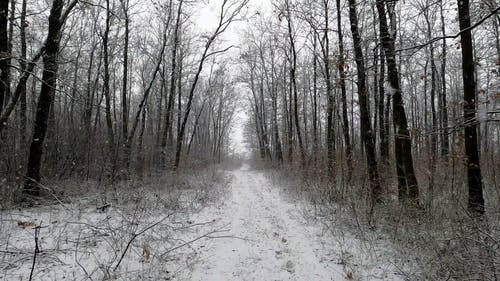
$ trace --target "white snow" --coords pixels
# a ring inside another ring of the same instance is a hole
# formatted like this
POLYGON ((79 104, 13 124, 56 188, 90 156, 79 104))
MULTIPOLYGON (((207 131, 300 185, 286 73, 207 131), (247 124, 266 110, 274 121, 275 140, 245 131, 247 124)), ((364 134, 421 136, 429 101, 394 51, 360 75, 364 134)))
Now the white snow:
POLYGON ((255 171, 244 165, 241 169, 232 172, 231 193, 218 208, 206 209, 198 215, 206 220, 210 218, 220 220, 220 225, 225 226, 225 234, 209 241, 208 247, 200 254, 200 262, 195 264, 189 280, 395 280, 402 280, 397 270, 390 262, 390 245, 382 240, 370 243, 369 250, 363 242, 346 233, 334 232, 336 236, 324 230, 319 220, 306 219, 302 212, 309 207, 305 202, 295 201, 281 192, 282 189, 269 181, 263 172, 255 171))
MULTIPOLYGON (((0 211, 0 280, 28 280, 32 262, 34 243, 34 230, 29 227, 23 228, 18 222, 32 222, 37 225, 43 221, 40 233, 40 246, 42 251, 38 256, 32 280, 261 280, 402 280, 388 260, 391 256, 389 243, 381 241, 363 242, 348 233, 325 231, 319 220, 306 219, 302 210, 309 208, 305 202, 295 201, 267 178, 264 172, 253 170, 246 165, 238 170, 227 172, 231 178, 230 187, 221 190, 225 192, 219 200, 196 204, 209 205, 202 209, 169 209, 167 200, 156 194, 137 193, 135 205, 115 204, 103 214, 88 204, 66 206, 67 210, 62 208, 44 207, 19 211, 0 211), (132 241, 118 269, 114 269, 123 252, 134 233, 138 233, 155 223, 159 223, 132 241), (151 197, 142 204, 141 197, 151 197)), ((193 190, 186 190, 187 194, 177 196, 181 205, 192 204, 201 200, 193 190)), ((213 193, 221 192, 214 188, 207 191, 213 193)))
MULTIPOLYGON (((223 238, 211 239, 209 248, 199 257, 205 262, 195 265, 192 280, 343 280, 346 275, 343 271, 342 266, 324 259, 318 253, 323 247, 316 238, 313 232, 301 223, 297 209, 293 204, 283 201, 277 189, 273 189, 263 174, 249 170, 247 166, 233 172, 232 193, 229 199, 222 208, 215 211, 212 216, 221 218, 229 224, 223 238)), ((206 212, 201 216, 208 216, 206 212)))

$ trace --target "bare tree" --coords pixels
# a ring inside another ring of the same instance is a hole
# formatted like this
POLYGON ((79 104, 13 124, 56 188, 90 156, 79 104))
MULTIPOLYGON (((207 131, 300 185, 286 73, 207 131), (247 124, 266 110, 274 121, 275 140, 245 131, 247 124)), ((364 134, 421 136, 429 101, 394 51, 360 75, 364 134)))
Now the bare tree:
POLYGON ((462 72, 464 92, 463 97, 464 102, 463 106, 464 114, 464 136, 467 172, 467 175, 469 191, 468 208, 472 213, 482 215, 484 212, 484 207, 483 186, 481 174, 481 167, 478 148, 478 140, 476 114, 476 89, 475 68, 472 39, 472 35, 470 30, 471 22, 470 24, 469 4, 469 0, 462 0, 458 2, 458 11, 459 25, 461 32, 462 64, 462 72))
POLYGON ((36 117, 34 123, 33 133, 28 160, 26 178, 24 186, 24 192, 29 195, 38 196, 40 193, 40 187, 38 184, 41 177, 40 172, 41 160, 43 152, 43 144, 47 130, 47 123, 49 116, 50 107, 54 97, 57 75, 58 65, 57 58, 60 47, 61 32, 64 22, 69 14, 78 1, 71 2, 63 12, 64 0, 54 0, 52 6, 49 17, 49 26, 44 48, 44 56, 43 60, 44 66, 42 81, 43 81, 37 106, 36 117))
POLYGON ((2 112, 3 106, 6 99, 9 95, 9 90, 10 85, 9 76, 10 71, 9 66, 9 62, 11 54, 9 52, 8 28, 9 6, 9 1, 5 0, 0 3, 0 112, 2 112))
POLYGON ((413 165, 413 161, 411 139, 408 128, 408 124, 402 96, 399 73, 396 61, 395 54, 394 38, 390 35, 387 20, 385 2, 381 0, 377 0, 376 4, 379 18, 380 35, 388 70, 388 80, 391 87, 393 103, 394 135, 396 164, 396 168, 398 180, 399 197, 402 201, 408 198, 415 203, 418 203, 419 192, 418 185, 413 165))
POLYGON ((222 53, 230 49, 231 46, 221 50, 210 51, 212 45, 220 35, 224 33, 230 25, 231 23, 235 21, 245 5, 247 4, 248 0, 237 1, 223 0, 219 14, 217 26, 214 31, 205 43, 204 49, 198 64, 198 67, 190 87, 185 111, 176 141, 176 151, 174 165, 174 169, 179 168, 184 137, 193 99, 197 84, 205 62, 210 57, 222 53))
POLYGON ((380 201, 381 191, 379 180, 378 169, 376 158, 374 138, 370 120, 369 103, 369 94, 367 86, 363 50, 361 44, 361 39, 358 27, 358 19, 355 0, 349 0, 349 17, 354 46, 355 59, 357 68, 357 86, 360 111, 360 126, 362 139, 366 153, 366 158, 370 183, 372 202, 380 201))

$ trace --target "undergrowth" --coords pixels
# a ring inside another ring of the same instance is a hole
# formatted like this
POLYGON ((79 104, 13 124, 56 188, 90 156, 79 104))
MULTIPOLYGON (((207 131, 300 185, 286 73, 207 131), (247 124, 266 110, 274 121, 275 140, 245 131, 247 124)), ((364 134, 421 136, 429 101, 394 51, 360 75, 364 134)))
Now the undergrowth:
POLYGON ((69 181, 49 183, 44 188, 44 196, 32 209, 11 203, 3 207, 9 207, 0 212, 0 280, 83 280, 160 280, 168 280, 180 275, 195 262, 198 248, 189 241, 196 241, 208 233, 217 231, 211 221, 192 221, 191 216, 210 204, 216 204, 227 191, 229 180, 221 170, 215 167, 208 167, 194 174, 187 171, 163 173, 155 176, 125 180, 112 185, 101 185, 96 182, 77 183, 69 181))
MULTIPOLYGON (((346 167, 337 167, 334 178, 328 178, 322 162, 304 169, 300 165, 282 166, 274 166, 260 163, 262 167, 272 168, 272 177, 285 187, 286 193, 300 200, 305 200, 304 215, 324 225, 326 230, 339 240, 339 244, 350 240, 341 238, 351 236, 359 241, 358 250, 352 250, 353 245, 344 245, 348 251, 339 254, 344 257, 352 255, 349 250, 363 252, 381 267, 390 266, 399 273, 403 280, 497 280, 500 276, 500 206, 498 206, 499 190, 496 183, 497 163, 489 163, 484 173, 485 181, 486 215, 481 219, 471 217, 466 208, 466 200, 467 190, 465 172, 459 160, 451 159, 447 162, 437 162, 431 178, 427 163, 417 167, 421 200, 419 208, 406 206, 398 202, 395 179, 389 176, 391 167, 381 167, 381 181, 384 191, 383 202, 375 206, 372 213, 369 202, 368 179, 362 159, 356 159, 350 180, 346 167)), ((361 280, 384 279, 383 275, 375 276, 358 276, 354 275, 354 279, 361 280)), ((346 265, 352 267, 364 262, 352 256, 346 265)))

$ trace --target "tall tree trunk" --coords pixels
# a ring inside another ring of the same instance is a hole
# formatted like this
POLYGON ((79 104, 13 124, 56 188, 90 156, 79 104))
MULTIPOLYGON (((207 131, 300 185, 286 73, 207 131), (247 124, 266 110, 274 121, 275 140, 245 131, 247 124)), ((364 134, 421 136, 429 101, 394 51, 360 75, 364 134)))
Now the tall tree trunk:
POLYGON ((45 44, 45 54, 43 59, 44 65, 41 90, 37 106, 32 139, 28 160, 26 178, 24 185, 24 192, 29 195, 36 196, 40 196, 40 188, 39 184, 41 177, 40 172, 43 150, 43 144, 47 130, 47 123, 49 116, 50 106, 53 100, 55 91, 58 66, 57 59, 60 43, 61 29, 63 24, 62 15, 64 0, 54 0, 52 6, 49 17, 49 25, 47 37, 45 44))
POLYGON ((284 76, 283 87, 284 88, 283 95, 283 104, 286 124, 287 126, 287 139, 288 145, 287 149, 288 159, 290 163, 293 162, 293 129, 292 106, 292 83, 287 83, 287 78, 290 78, 286 75, 287 69, 287 65, 285 61, 284 65, 283 78, 284 76))
POLYGON ((227 27, 231 22, 233 18, 224 21, 225 11, 226 0, 224 0, 222 6, 220 15, 221 15, 219 23, 215 31, 206 43, 195 73, 189 92, 188 96, 185 111, 182 120, 178 129, 178 135, 176 141, 176 150, 174 164, 174 171, 178 168, 180 163, 183 143, 186 129, 186 125, 188 121, 195 92, 198 82, 206 60, 210 55, 215 53, 209 53, 209 50, 213 43, 216 39, 227 27))
POLYGON ((478 140, 476 112, 476 81, 474 76, 475 66, 473 52, 472 36, 471 31, 467 29, 470 27, 469 0, 458 0, 458 8, 459 26, 461 31, 462 67, 464 94, 464 131, 466 160, 468 184, 469 190, 468 209, 475 214, 480 215, 484 214, 484 207, 483 186, 481 174, 481 170, 478 147, 478 140))
MULTIPOLYGON (((20 137, 21 149, 25 150, 24 149, 27 144, 27 106, 26 95, 27 81, 23 81, 21 84, 20 103, 19 111, 20 131, 20 137)), ((22 0, 22 4, 20 20, 20 28, 21 50, 21 57, 20 64, 22 72, 26 71, 27 48, 26 33, 27 22, 26 20, 27 4, 27 0, 22 0)))
POLYGON ((9 84, 10 86, 9 75, 10 72, 9 67, 9 60, 11 55, 9 52, 8 28, 9 6, 9 0, 2 0, 0 3, 0 112, 4 111, 3 110, 4 103, 9 95, 9 84))
POLYGON ((364 144, 369 175, 372 202, 377 202, 380 198, 381 192, 378 171, 378 167, 376 159, 374 138, 370 120, 369 103, 369 94, 366 83, 366 76, 361 38, 359 33, 356 6, 355 0, 349 0, 349 14, 351 30, 353 38, 355 57, 357 67, 358 85, 357 84, 360 113, 361 136, 364 144))
MULTIPOLYGON (((177 81, 176 77, 177 73, 177 60, 178 58, 177 53, 179 45, 179 30, 181 21, 181 17, 183 0, 180 0, 177 8, 176 21, 174 32, 174 39, 172 47, 171 67, 169 91, 168 99, 166 109, 164 129, 163 134, 162 141, 161 146, 162 144, 163 165, 167 164, 166 163, 165 158, 168 134, 171 132, 172 122, 171 118, 172 116, 172 110, 175 98, 175 90, 176 86, 175 82, 177 81)), ((180 98, 178 102, 180 104, 180 98)))
POLYGON ((296 76, 297 62, 297 53, 295 45, 295 39, 293 34, 292 25, 292 21, 290 7, 288 0, 286 0, 287 19, 288 35, 289 39, 291 56, 290 67, 290 76, 292 84, 293 96, 293 105, 295 129, 297 134, 297 139, 299 144, 299 148, 301 157, 301 164, 305 166, 305 150, 301 133, 300 121, 299 117, 298 98, 298 93, 296 76))
POLYGON ((388 164, 389 156, 389 121, 388 119, 390 104, 389 98, 387 98, 387 105, 385 105, 385 89, 384 85, 385 77, 385 58, 383 48, 380 48, 380 77, 378 82, 379 92, 379 108, 380 144, 379 142, 380 150, 380 159, 383 164, 388 164))
POLYGON ((128 101, 128 60, 129 38, 129 17, 128 13, 129 7, 129 0, 120 0, 125 19, 124 49, 123 50, 123 66, 122 89, 122 98, 121 102, 122 112, 122 139, 125 141, 128 137, 128 114, 129 116, 127 104, 128 105, 127 99, 128 101))
POLYGON ((187 149, 186 154, 189 155, 190 155, 190 153, 193 141, 198 129, 199 125, 199 121, 202 114, 203 113, 206 102, 206 99, 204 99, 201 106, 200 110, 196 117, 193 127, 193 130, 191 134, 190 140, 189 140, 187 149))
POLYGON ((103 48, 104 71, 103 86, 103 93, 105 100, 105 114, 107 129, 107 139, 109 150, 109 154, 111 165, 111 179, 113 182, 116 170, 116 157, 115 138, 113 126, 113 120, 111 106, 112 99, 110 92, 110 80, 109 57, 109 49, 108 45, 110 28, 111 22, 111 13, 110 0, 106 0, 106 24, 105 29, 102 40, 103 48))
MULTIPOLYGON (((152 89, 155 83, 157 74, 158 74, 161 68, 162 60, 166 48, 167 40, 167 36, 165 30, 162 37, 162 44, 161 49, 159 55, 157 59, 155 68, 153 71, 152 77, 149 83, 145 89, 141 100, 138 106, 138 109, 134 119, 131 127, 130 132, 125 141, 124 158, 124 162, 128 170, 130 163, 130 156, 132 153, 132 146, 136 131, 138 127, 141 120, 141 113, 146 110, 147 102, 152 89)), ((166 25, 165 29, 168 27, 166 25)))
MULTIPOLYGON (((336 0, 337 12, 337 21, 339 52, 338 70, 340 79, 339 83, 341 90, 342 119, 342 125, 344 141, 345 145, 347 162, 348 168, 349 180, 352 172, 352 147, 349 134, 349 128, 347 106, 346 89, 345 78, 346 80, 346 75, 344 67, 345 66, 344 51, 344 47, 342 30, 341 17, 341 5, 340 0, 336 0)), ((325 16, 325 20, 328 20, 328 8, 327 1, 324 0, 325 16)))
POLYGON ((326 111, 327 118, 326 127, 326 137, 327 155, 327 159, 328 175, 332 178, 334 173, 335 151, 335 145, 334 122, 334 100, 333 89, 330 66, 331 65, 330 58, 329 35, 329 21, 327 17, 325 20, 325 27, 323 33, 321 48, 322 48, 324 68, 324 72, 326 87, 327 102, 326 111))
MULTIPOLYGON (((447 97, 446 75, 447 59, 447 43, 446 38, 443 38, 442 43, 441 66, 441 94, 439 98, 440 102, 439 103, 440 109, 439 107, 441 126, 441 156, 445 156, 449 154, 449 147, 448 124, 447 97)), ((443 37, 446 36, 446 22, 444 17, 444 13, 443 9, 444 5, 443 0, 441 0, 440 7, 441 31, 443 37)))
POLYGON ((273 46, 270 46, 271 62, 271 87, 272 109, 272 118, 273 128, 275 147, 275 157, 281 165, 283 162, 283 158, 282 147, 279 133, 278 118, 278 91, 275 79, 276 75, 275 58, 273 46))
POLYGON ((318 60, 317 51, 317 37, 314 33, 313 46, 313 105, 312 103, 313 108, 312 112, 313 116, 312 118, 313 126, 313 156, 316 162, 319 151, 318 127, 318 95, 317 76, 318 78, 317 71, 318 73, 317 66, 317 58, 318 60))
MULTIPOLYGON (((435 104, 435 100, 437 84, 437 69, 434 56, 434 44, 430 43, 429 46, 430 61, 431 75, 431 83, 430 98, 432 129, 430 140, 431 140, 430 145, 431 145, 430 149, 433 160, 437 150, 438 124, 436 111, 435 104)), ((432 30, 431 23, 429 19, 428 10, 429 9, 425 8, 424 15, 426 21, 427 27, 427 32, 428 40, 432 40, 432 30)))
POLYGON ((10 86, 11 79, 11 75, 10 66, 12 61, 13 49, 13 42, 14 32, 15 20, 16 0, 10 0, 11 5, 10 9, 9 22, 8 33, 7 52, 9 56, 7 59, 7 63, 9 68, 7 72, 7 80, 6 78, 7 84, 7 95, 5 101, 4 99, 4 103, 7 103, 10 98, 11 92, 10 86))
POLYGON ((264 89, 263 80, 261 77, 261 80, 259 84, 259 93, 258 100, 255 101, 260 105, 260 110, 261 116, 260 118, 261 122, 262 138, 264 143, 265 153, 266 157, 271 160, 271 153, 269 145, 269 136, 267 127, 266 112, 266 108, 264 100, 264 89))
POLYGON ((393 101, 393 112, 395 152, 398 182, 398 191, 400 200, 404 200, 408 198, 414 203, 418 203, 419 192, 418 187, 418 183, 415 175, 413 163, 411 139, 408 128, 407 120, 400 84, 400 78, 395 56, 394 38, 389 33, 387 22, 385 4, 384 0, 377 0, 376 4, 379 17, 379 23, 380 35, 385 54, 385 58, 387 63, 389 84, 393 93, 392 97, 393 101))
MULTIPOLYGON (((179 65, 177 75, 178 75, 177 88, 177 129, 176 136, 177 138, 180 134, 180 130, 182 119, 182 93, 183 95, 182 88, 182 80, 183 66, 183 62, 182 55, 180 55, 178 59, 179 59, 179 65)), ((173 117, 173 112, 172 115, 173 117)))

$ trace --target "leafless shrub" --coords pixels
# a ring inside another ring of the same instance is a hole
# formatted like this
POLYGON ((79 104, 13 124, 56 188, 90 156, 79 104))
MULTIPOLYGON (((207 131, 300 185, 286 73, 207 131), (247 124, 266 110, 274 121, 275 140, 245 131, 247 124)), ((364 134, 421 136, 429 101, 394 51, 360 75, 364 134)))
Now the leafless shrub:
MULTIPOLYGON (((390 263, 405 280, 496 280, 500 263, 500 212, 498 205, 498 189, 495 183, 497 175, 496 162, 485 163, 485 167, 492 167, 485 176, 486 181, 487 215, 485 220, 478 222, 469 215, 466 205, 467 185, 463 166, 458 158, 452 158, 447 162, 437 162, 434 174, 434 190, 429 189, 429 171, 424 159, 419 159, 418 178, 421 185, 422 207, 416 208, 404 207, 397 202, 397 191, 393 179, 381 172, 384 191, 384 202, 375 206, 370 216, 369 192, 367 178, 364 174, 365 169, 362 165, 353 171, 352 177, 348 180, 343 167, 337 167, 335 180, 326 179, 321 163, 317 164, 316 168, 303 171, 300 166, 289 166, 274 170, 272 178, 285 187, 285 192, 291 196, 308 201, 304 208, 304 215, 324 225, 326 230, 333 233, 340 246, 347 241, 346 237, 356 238, 359 243, 358 251, 364 251, 369 256, 382 257, 390 263)), ((342 263, 352 271, 352 265, 363 261, 348 261, 349 251, 341 254, 342 263)))
POLYGON ((94 184, 76 186, 69 182, 55 184, 46 188, 55 194, 63 195, 63 199, 56 203, 49 201, 35 208, 18 210, 11 209, 0 212, 0 260, 2 277, 7 280, 14 278, 25 278, 29 275, 34 248, 33 241, 33 230, 29 225, 40 226, 40 250, 35 263, 33 280, 60 280, 64 277, 69 278, 83 277, 90 280, 157 280, 158 276, 170 278, 182 273, 186 266, 196 260, 197 249, 184 239, 194 240, 215 228, 210 225, 216 222, 206 222, 200 223, 191 219, 192 214, 207 205, 216 201, 227 183, 225 176, 216 168, 211 167, 201 171, 195 175, 190 173, 166 173, 153 178, 131 179, 104 188, 94 184))

